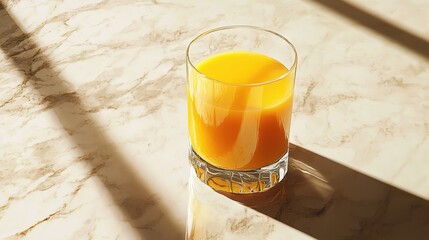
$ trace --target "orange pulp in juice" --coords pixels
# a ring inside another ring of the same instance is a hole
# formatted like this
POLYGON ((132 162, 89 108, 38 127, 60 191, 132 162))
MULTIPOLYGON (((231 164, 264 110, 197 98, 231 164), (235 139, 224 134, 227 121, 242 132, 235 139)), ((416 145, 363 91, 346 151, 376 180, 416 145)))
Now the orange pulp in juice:
POLYGON ((195 66, 199 73, 194 70, 188 73, 188 119, 190 140, 194 151, 206 161, 213 165, 224 169, 245 170, 255 169, 269 165, 277 161, 288 152, 288 137, 290 126, 293 92, 293 76, 284 65, 272 58, 256 52, 238 51, 233 51, 214 55, 200 62, 195 66))

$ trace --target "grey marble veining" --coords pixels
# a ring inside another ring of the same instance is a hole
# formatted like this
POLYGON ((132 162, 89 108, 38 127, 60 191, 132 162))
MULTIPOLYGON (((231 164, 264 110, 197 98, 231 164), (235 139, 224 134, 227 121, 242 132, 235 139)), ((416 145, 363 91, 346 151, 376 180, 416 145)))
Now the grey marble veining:
POLYGON ((86 0, 70 1, 2 0, 0 13, 0 239, 182 239, 188 222, 188 236, 194 239, 266 239, 307 239, 313 237, 334 239, 366 237, 370 238, 420 236, 427 233, 427 210, 429 195, 429 66, 427 53, 418 46, 426 46, 429 39, 427 1, 347 1, 345 6, 378 18, 371 22, 359 22, 346 12, 321 4, 326 1, 205 1, 118 1, 86 0), (249 24, 268 28, 283 34, 295 44, 299 55, 292 124, 291 142, 307 151, 296 155, 284 186, 284 199, 277 195, 277 203, 249 209, 205 188, 205 198, 189 189, 188 139, 186 117, 185 49, 190 40, 198 34, 211 28, 231 24, 249 24), (383 32, 368 25, 381 20, 391 30, 383 32), (395 29, 406 33, 405 41, 393 33, 395 29), (201 210, 188 212, 188 202, 201 210), (311 152, 324 156, 318 160, 311 152), (327 231, 335 225, 337 232, 327 231))

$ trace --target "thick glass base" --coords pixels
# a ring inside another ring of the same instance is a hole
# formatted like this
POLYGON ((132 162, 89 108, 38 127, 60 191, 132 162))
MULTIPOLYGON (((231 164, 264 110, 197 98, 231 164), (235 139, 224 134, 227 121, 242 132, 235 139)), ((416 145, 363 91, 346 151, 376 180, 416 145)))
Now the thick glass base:
POLYGON ((264 167, 252 170, 228 170, 216 167, 205 161, 190 147, 189 156, 190 163, 193 167, 198 178, 216 191, 222 191, 231 193, 244 194, 262 192, 267 190, 273 187, 281 181, 286 175, 288 167, 288 153, 287 153, 275 163, 264 167))

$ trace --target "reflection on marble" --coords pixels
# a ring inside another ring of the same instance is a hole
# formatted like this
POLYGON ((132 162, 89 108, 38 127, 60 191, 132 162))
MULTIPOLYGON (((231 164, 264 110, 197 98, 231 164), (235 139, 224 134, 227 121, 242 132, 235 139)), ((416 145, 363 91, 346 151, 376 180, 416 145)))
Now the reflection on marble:
MULTIPOLYGON (((179 239, 184 236, 188 201, 188 180, 185 65, 184 52, 189 41, 199 33, 221 25, 248 24, 272 29, 288 37, 298 50, 299 58, 290 141, 348 167, 429 200, 429 177, 427 173, 429 149, 429 63, 424 57, 383 36, 320 6, 313 1, 273 0, 266 1, 226 0, 213 1, 175 0, 142 1, 128 0, 84 0, 62 1, 40 0, 1 0, 0 21, 0 239, 179 239)), ((416 0, 405 3, 400 0, 382 1, 362 0, 358 5, 384 19, 394 19, 393 23, 402 28, 410 26, 411 32, 427 40, 429 15, 420 13, 429 7, 427 0, 416 0)), ((289 199, 295 218, 287 223, 301 232, 235 203, 234 217, 228 224, 241 221, 241 213, 256 217, 249 222, 274 226, 270 236, 292 236, 296 239, 318 234, 310 221, 304 221, 298 213, 311 214, 289 199)), ((296 195, 321 192, 319 206, 323 206, 325 199, 336 193, 339 186, 325 185, 323 181, 315 185, 306 185, 304 180, 300 188, 295 188, 296 195)), ((425 217, 413 212, 416 225, 424 221, 425 217)), ((409 197, 393 194, 407 203, 409 197)), ((348 212, 362 220, 360 212, 348 212)), ((227 199, 225 209, 229 209, 231 201, 227 199)), ((387 194, 382 190, 380 200, 387 194)), ((344 206, 351 203, 339 201, 344 206)))
POLYGON ((190 188, 190 195, 188 212, 187 231, 187 239, 191 240, 210 239, 214 240, 243 239, 311 239, 311 237, 288 226, 273 220, 269 217, 254 210, 229 199, 216 192, 208 186, 201 182, 194 173, 194 169, 191 169, 190 180, 189 178, 190 188))

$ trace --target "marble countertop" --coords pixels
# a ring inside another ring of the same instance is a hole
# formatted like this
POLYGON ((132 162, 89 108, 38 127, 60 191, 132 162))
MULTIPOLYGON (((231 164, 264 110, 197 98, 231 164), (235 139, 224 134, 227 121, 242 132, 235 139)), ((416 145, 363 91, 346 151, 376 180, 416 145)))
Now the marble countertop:
POLYGON ((112 1, 90 0, 63 1, 35 0, 1 0, 0 13, 0 239, 184 239, 325 239, 421 239, 429 234, 429 105, 429 28, 428 1, 337 1, 319 0, 297 1, 184 1, 162 0, 144 1, 124 0, 112 1), (299 57, 291 137, 292 147, 290 167, 286 180, 273 191, 248 199, 218 194, 199 182, 190 172, 187 156, 188 139, 186 117, 185 48, 193 37, 207 29, 230 24, 244 24, 265 27, 283 34, 296 46, 299 57), (241 205, 230 197, 249 206, 241 205))

